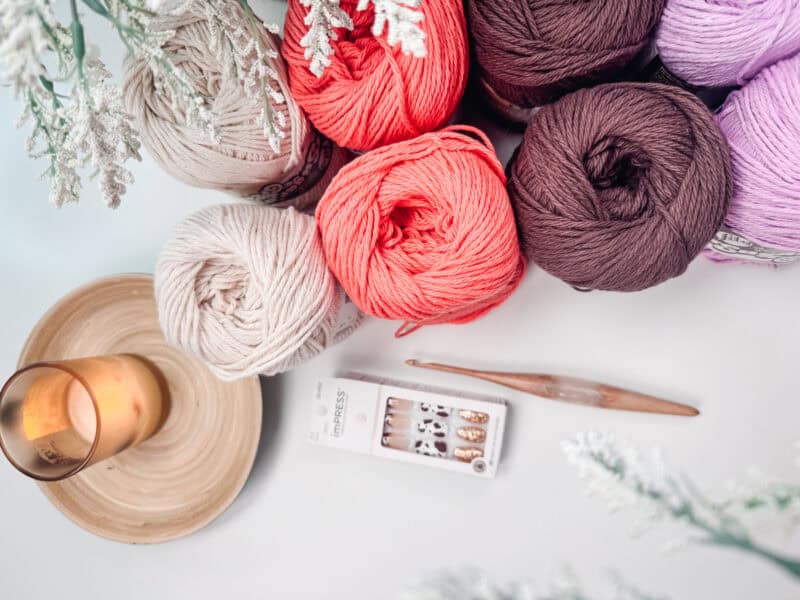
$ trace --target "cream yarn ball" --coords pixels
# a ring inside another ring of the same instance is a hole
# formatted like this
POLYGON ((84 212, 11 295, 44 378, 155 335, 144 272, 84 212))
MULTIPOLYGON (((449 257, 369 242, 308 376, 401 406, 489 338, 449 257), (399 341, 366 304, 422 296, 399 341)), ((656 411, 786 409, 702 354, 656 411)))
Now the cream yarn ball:
POLYGON ((167 339, 177 346, 197 356, 221 379, 232 380, 256 374, 272 375, 289 370, 345 338, 358 326, 361 316, 352 304, 345 305, 344 293, 327 267, 314 219, 291 208, 285 209, 243 204, 210 206, 192 215, 178 226, 159 257, 155 275, 155 292, 161 326, 167 339))
MULTIPOLYGON (((157 78, 146 59, 139 57, 130 58, 124 66, 123 94, 126 110, 136 118, 144 146, 160 166, 173 176, 192 186, 227 191, 269 204, 308 208, 319 199, 326 184, 348 157, 346 153, 315 131, 291 95, 284 62, 280 55, 280 38, 262 27, 258 29, 264 47, 277 53, 268 65, 278 76, 270 82, 274 91, 283 96, 283 102, 272 101, 273 109, 282 114, 284 136, 276 153, 264 135, 261 117, 263 98, 247 92, 234 67, 233 51, 222 41, 212 38, 219 35, 210 22, 203 2, 188 3, 179 14, 170 13, 173 3, 166 3, 165 12, 152 20, 151 26, 157 32, 174 32, 162 46, 185 75, 197 94, 205 99, 205 106, 214 116, 214 123, 219 134, 219 143, 212 142, 207 133, 187 124, 182 103, 173 101, 175 92, 168 89, 157 78)), ((226 8, 232 19, 241 19, 244 27, 245 15, 237 2, 230 2, 226 8)))

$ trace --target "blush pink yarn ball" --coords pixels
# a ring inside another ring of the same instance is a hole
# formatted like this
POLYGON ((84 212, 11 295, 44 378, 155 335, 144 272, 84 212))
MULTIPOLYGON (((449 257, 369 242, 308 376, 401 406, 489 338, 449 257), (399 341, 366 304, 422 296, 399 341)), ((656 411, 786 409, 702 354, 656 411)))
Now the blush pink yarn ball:
POLYGON ((272 375, 292 369, 348 336, 360 323, 360 316, 346 307, 344 295, 327 266, 314 219, 291 208, 285 209, 242 204, 208 206, 180 223, 161 252, 155 272, 155 294, 161 326, 168 342, 201 359, 219 379, 232 380, 257 374, 272 375))

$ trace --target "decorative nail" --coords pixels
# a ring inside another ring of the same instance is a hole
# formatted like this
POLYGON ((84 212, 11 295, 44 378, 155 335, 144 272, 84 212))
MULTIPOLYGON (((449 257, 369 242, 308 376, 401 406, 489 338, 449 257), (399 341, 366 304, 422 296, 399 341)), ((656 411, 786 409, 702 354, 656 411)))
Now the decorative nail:
POLYGON ((399 412, 408 412, 412 410, 414 406, 414 402, 409 400, 391 397, 387 399, 387 404, 390 408, 394 409, 399 412))
POLYGON ((422 402, 420 405, 420 411, 428 413, 432 413, 440 417, 448 417, 451 413, 451 409, 447 407, 440 405, 430 403, 422 402))
POLYGON ((436 457, 447 457, 447 443, 440 441, 418 440, 420 441, 415 442, 414 447, 415 452, 422 455, 436 457))
POLYGON ((458 437, 472 443, 483 443, 486 438, 486 431, 478 427, 470 426, 468 427, 462 427, 457 430, 458 437))
POLYGON ((389 434, 383 436, 381 440, 381 444, 385 447, 391 448, 397 450, 403 450, 408 451, 410 442, 408 436, 401 436, 389 434))
POLYGON ((481 449, 473 447, 458 447, 454 449, 454 457, 460 461, 468 463, 477 458, 483 457, 483 452, 481 449))
POLYGON ((489 420, 489 415, 485 413, 476 411, 468 410, 461 410, 457 413, 461 418, 469 422, 479 424, 486 424, 489 420))
POLYGON ((416 428, 419 433, 428 434, 441 438, 447 436, 448 431, 448 427, 446 423, 432 419, 425 419, 416 423, 416 428))
POLYGON ((410 426, 410 419, 406 416, 391 414, 387 414, 384 420, 385 425, 394 429, 408 429, 410 426))

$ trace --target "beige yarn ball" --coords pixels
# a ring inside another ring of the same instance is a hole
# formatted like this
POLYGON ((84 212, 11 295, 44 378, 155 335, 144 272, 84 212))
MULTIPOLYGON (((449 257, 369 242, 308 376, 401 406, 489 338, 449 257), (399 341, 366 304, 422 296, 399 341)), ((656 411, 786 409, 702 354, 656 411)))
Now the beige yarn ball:
POLYGON ((327 267, 314 219, 291 208, 283 209, 243 204, 213 206, 197 212, 179 225, 160 255, 155 274, 155 292, 161 326, 167 339, 177 346, 197 356, 221 379, 232 380, 256 374, 273 375, 293 368, 348 336, 360 324, 361 314, 345 298, 344 293, 327 267))
MULTIPOLYGON (((189 185, 227 191, 275 205, 294 205, 305 208, 317 201, 330 178, 347 159, 345 153, 315 131, 291 96, 284 62, 279 53, 281 39, 262 27, 258 28, 264 47, 278 53, 268 64, 277 74, 277 80, 271 81, 273 88, 285 98, 282 103, 272 102, 273 108, 285 118, 284 136, 278 152, 274 152, 264 134, 260 118, 264 99, 260 94, 247 93, 236 72, 231 49, 223 43, 212 40, 213 32, 202 3, 188 3, 185 12, 175 15, 167 13, 171 5, 165 6, 165 13, 152 20, 152 28, 159 32, 174 31, 174 35, 161 46, 185 74, 198 94, 206 99, 206 108, 215 116, 214 123, 219 133, 219 143, 211 142, 208 133, 187 124, 181 102, 174 102, 173 92, 161 85, 145 59, 133 58, 126 61, 123 85, 123 93, 126 109, 136 118, 145 148, 168 173, 189 185)), ((225 8, 244 24, 245 15, 236 1, 225 8)))

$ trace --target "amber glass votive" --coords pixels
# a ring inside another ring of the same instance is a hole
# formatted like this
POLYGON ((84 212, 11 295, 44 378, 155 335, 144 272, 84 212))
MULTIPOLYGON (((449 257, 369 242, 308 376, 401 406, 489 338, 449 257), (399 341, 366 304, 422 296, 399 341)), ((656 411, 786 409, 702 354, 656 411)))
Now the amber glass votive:
POLYGON ((38 480, 55 481, 69 477, 92 465, 140 443, 153 435, 161 424, 165 401, 165 393, 159 374, 147 361, 136 356, 121 354, 59 361, 34 363, 19 370, 10 377, 0 392, 0 447, 13 466, 23 473, 38 480))

